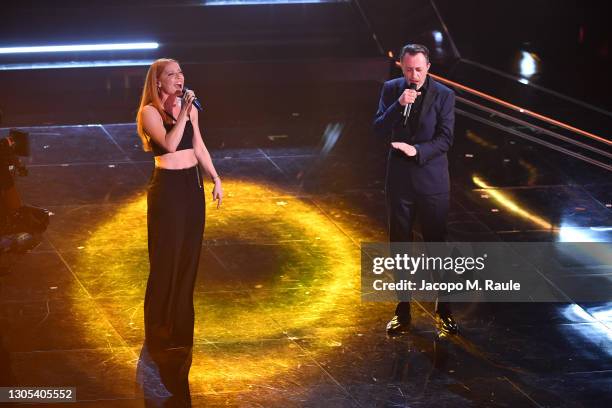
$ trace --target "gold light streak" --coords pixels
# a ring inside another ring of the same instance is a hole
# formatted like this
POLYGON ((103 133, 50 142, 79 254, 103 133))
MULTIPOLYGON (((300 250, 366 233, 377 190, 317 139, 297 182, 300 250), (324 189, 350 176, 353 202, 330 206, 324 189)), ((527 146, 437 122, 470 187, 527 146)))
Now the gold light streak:
POLYGON ((539 172, 536 166, 523 159, 519 159, 518 162, 520 166, 524 168, 527 172, 528 176, 526 183, 527 186, 531 186, 535 184, 539 176, 539 172))
MULTIPOLYGON (((193 392, 247 392, 246 387, 275 378, 296 369, 305 361, 304 353, 291 338, 307 337, 314 354, 330 353, 349 336, 350 324, 360 309, 360 257, 359 248, 323 213, 315 206, 267 185, 248 181, 225 180, 226 197, 222 208, 217 211, 213 202, 208 202, 205 237, 209 245, 202 250, 216 253, 228 243, 268 246, 276 251, 277 262, 270 263, 272 270, 249 277, 248 284, 235 281, 232 273, 207 288, 199 279, 195 298, 196 322, 194 356, 190 378, 193 392)), ((104 313, 114 328, 137 355, 143 340, 143 302, 148 269, 146 219, 146 196, 141 194, 126 204, 94 230, 79 253, 75 268, 85 289, 90 292, 98 309, 104 313)), ((83 336, 113 337, 113 330, 91 319, 82 325, 83 336)), ((238 266, 245 276, 254 272, 259 260, 253 259, 238 266)), ((85 311, 91 307, 91 300, 84 299, 75 287, 75 304, 85 311)), ((135 369, 136 360, 123 363, 135 369)), ((208 276, 205 264, 203 275, 208 276)))
MULTIPOLYGON (((527 161, 523 159, 519 159, 517 163, 527 171, 528 177, 526 184, 530 186, 535 184, 539 176, 539 173, 536 167, 527 161)), ((498 150, 498 145, 489 142, 483 138, 479 136, 476 132, 468 129, 466 132, 466 137, 473 142, 484 148, 491 150, 498 150)))
POLYGON ((471 130, 468 129, 466 132, 466 137, 473 142, 485 148, 493 150, 499 149, 497 145, 489 142, 481 137, 475 132, 471 130))
POLYGON ((532 213, 518 205, 515 201, 508 197, 502 192, 493 188, 490 186, 478 176, 474 175, 471 180, 480 188, 487 189, 487 193, 501 205, 510 211, 521 217, 530 221, 544 229, 550 230, 556 228, 546 220, 532 213))

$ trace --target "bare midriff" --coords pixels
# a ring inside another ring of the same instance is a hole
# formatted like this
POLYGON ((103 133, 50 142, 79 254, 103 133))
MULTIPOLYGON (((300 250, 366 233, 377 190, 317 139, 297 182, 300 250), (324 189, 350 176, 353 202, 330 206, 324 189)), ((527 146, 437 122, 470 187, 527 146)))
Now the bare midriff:
POLYGON ((186 149, 184 150, 180 150, 176 152, 163 154, 163 155, 154 157, 155 161, 155 166, 159 168, 170 169, 181 169, 190 168, 198 164, 198 162, 193 149, 186 149))

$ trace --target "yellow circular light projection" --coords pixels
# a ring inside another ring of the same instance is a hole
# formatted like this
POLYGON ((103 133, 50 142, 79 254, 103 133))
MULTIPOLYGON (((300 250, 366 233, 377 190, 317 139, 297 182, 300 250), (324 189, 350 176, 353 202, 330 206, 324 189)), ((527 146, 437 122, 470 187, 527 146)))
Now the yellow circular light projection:
MULTIPOLYGON (((193 392, 227 392, 244 390, 260 381, 266 381, 297 368, 309 357, 304 354, 332 352, 348 335, 348 324, 359 310, 360 299, 359 284, 360 259, 359 248, 329 218, 314 205, 264 184, 245 181, 225 180, 226 195, 222 208, 218 211, 212 202, 208 202, 205 235, 207 244, 202 251, 202 264, 195 294, 196 324, 194 354, 190 378, 193 392), (308 352, 297 345, 293 338, 308 338, 308 352), (257 269, 260 264, 268 265, 266 270, 257 269)), ((146 219, 146 196, 141 194, 121 208, 93 231, 79 254, 76 265, 81 282, 124 341, 137 355, 143 340, 143 302, 148 270, 146 219)), ((104 335, 99 323, 83 324, 88 336, 104 335)), ((136 360, 124 362, 135 367, 136 360)))

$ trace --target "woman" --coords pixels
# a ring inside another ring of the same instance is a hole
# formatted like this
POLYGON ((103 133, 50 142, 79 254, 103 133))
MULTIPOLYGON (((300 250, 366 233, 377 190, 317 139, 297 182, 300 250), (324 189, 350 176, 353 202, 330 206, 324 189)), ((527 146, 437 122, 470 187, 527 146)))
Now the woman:
POLYGON ((158 59, 150 66, 145 82, 137 118, 137 128, 145 150, 154 152, 155 166, 148 190, 147 203, 148 244, 150 268, 144 304, 145 344, 150 352, 184 347, 190 349, 193 344, 194 318, 193 294, 204 230, 205 208, 202 180, 199 166, 211 177, 214 184, 212 195, 214 201, 218 200, 217 207, 221 204, 223 193, 221 182, 202 139, 198 124, 198 111, 192 107, 195 96, 191 90, 184 92, 184 76, 177 61, 170 59, 158 59))

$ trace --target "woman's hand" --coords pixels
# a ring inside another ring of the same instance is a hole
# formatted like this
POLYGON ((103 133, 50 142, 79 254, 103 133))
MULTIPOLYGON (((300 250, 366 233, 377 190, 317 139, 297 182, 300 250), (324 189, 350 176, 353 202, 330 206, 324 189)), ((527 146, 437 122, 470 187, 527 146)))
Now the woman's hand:
POLYGON ((221 179, 217 176, 214 180, 215 185, 213 189, 212 194, 213 201, 218 201, 217 206, 217 208, 220 208, 222 202, 223 196, 223 190, 221 182, 221 179))
POLYGON ((181 105, 181 110, 180 114, 185 114, 189 115, 194 101, 196 97, 195 98, 195 93, 191 90, 187 90, 183 96, 182 99, 183 103, 181 105))

